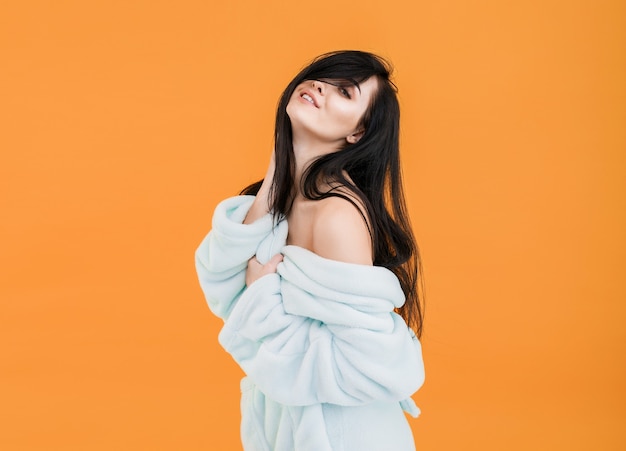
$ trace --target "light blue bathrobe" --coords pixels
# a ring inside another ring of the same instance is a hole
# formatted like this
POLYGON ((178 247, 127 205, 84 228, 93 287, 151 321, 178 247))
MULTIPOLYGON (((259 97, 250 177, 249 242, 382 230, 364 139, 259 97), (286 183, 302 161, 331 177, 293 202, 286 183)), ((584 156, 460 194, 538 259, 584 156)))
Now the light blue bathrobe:
POLYGON ((381 267, 344 263, 323 258, 303 248, 286 244, 287 221, 274 225, 271 215, 267 215, 248 225, 242 223, 253 201, 254 196, 236 196, 220 203, 214 212, 212 229, 196 252, 196 265, 200 282, 211 311, 225 321, 218 340, 248 375, 241 382, 242 440, 245 451, 358 451, 402 451, 415 449, 413 438, 403 410, 417 417, 419 411, 410 397, 424 382, 424 373, 420 342, 393 308, 402 306, 405 298, 397 278, 391 271, 381 267), (248 287, 244 284, 247 262, 253 255, 263 264, 279 251, 285 256, 276 273, 263 276, 248 287))

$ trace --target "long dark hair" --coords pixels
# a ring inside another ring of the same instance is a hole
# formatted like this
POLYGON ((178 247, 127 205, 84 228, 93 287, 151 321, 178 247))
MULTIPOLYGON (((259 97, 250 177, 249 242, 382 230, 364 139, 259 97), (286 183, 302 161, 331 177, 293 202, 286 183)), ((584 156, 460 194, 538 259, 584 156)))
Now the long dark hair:
MULTIPOLYGON (((291 121, 286 111, 287 105, 296 87, 305 80, 336 80, 357 85, 371 77, 377 77, 378 88, 359 125, 366 131, 356 143, 347 144, 336 152, 321 156, 309 165, 302 177, 300 189, 304 197, 315 201, 332 196, 341 197, 352 203, 361 213, 361 209, 350 197, 358 198, 369 218, 368 227, 372 238, 374 265, 385 267, 392 271, 398 278, 406 297, 405 304, 397 311, 420 337, 423 326, 422 271, 418 248, 410 224, 403 191, 399 153, 399 124, 400 114, 395 85, 390 80, 392 68, 385 60, 373 54, 360 51, 336 51, 319 56, 290 82, 280 98, 277 108, 274 139, 276 168, 269 197, 271 209, 277 218, 287 216, 290 211, 295 194, 294 185, 295 159, 293 150, 291 121), (336 190, 320 191, 319 180, 332 181, 334 185, 347 189, 353 196, 347 196, 336 190)), ((241 194, 256 194, 262 184, 262 180, 243 189, 241 194)))

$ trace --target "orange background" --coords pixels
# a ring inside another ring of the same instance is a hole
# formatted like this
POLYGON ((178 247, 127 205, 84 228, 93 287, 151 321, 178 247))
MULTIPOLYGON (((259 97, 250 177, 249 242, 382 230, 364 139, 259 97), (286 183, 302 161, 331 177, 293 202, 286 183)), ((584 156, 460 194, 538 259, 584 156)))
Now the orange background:
POLYGON ((0 212, 0 300, 0 450, 238 450, 240 370, 216 342, 221 322, 210 314, 196 280, 192 254, 208 229, 215 204, 264 174, 272 143, 274 108, 283 87, 313 56, 333 49, 356 48, 378 52, 394 62, 402 107, 402 147, 410 210, 425 263, 427 303, 425 336, 426 385, 414 397, 424 413, 412 423, 418 450, 626 450, 626 288, 626 4, 621 1, 342 1, 293 2, 281 0, 236 2, 186 1, 11 1, 0 5, 0 212))

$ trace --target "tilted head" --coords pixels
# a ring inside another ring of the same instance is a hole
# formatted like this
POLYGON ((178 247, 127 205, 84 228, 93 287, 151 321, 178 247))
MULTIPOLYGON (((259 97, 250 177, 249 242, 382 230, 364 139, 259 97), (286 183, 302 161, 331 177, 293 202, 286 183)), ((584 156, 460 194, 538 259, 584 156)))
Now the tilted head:
MULTIPOLYGON (((392 67, 383 59, 371 53, 360 51, 349 50, 332 52, 320 56, 299 72, 282 93, 277 109, 275 135, 277 171, 276 181, 281 185, 288 182, 293 173, 293 149, 294 127, 306 127, 315 129, 320 137, 337 142, 335 154, 325 156, 309 168, 310 172, 329 177, 336 177, 342 171, 347 171, 361 190, 368 196, 369 190, 382 190, 387 170, 398 166, 399 150, 399 108, 395 87, 390 80, 392 67), (359 110, 359 116, 355 118, 334 114, 321 117, 317 111, 305 112, 306 105, 297 105, 297 100, 305 102, 307 92, 319 101, 317 89, 330 93, 352 96, 352 101, 363 98, 367 105, 359 105, 357 110, 349 110, 348 114, 359 110)), ((284 214, 289 207, 285 203, 280 209, 284 214)))
MULTIPOLYGON (((371 53, 351 50, 332 52, 319 56, 310 64, 299 72, 285 89, 280 99, 277 110, 276 134, 291 133, 291 122, 288 108, 299 86, 311 82, 319 81, 319 86, 329 89, 346 90, 349 96, 351 91, 357 94, 362 94, 361 85, 367 82, 373 87, 368 94, 368 102, 362 115, 357 122, 357 128, 365 132, 358 138, 366 138, 370 141, 376 141, 376 136, 382 132, 389 138, 394 139, 388 133, 390 129, 397 131, 399 122, 399 110, 395 86, 390 82, 391 67, 385 60, 371 53)), ((353 143, 349 141, 345 145, 353 143)))

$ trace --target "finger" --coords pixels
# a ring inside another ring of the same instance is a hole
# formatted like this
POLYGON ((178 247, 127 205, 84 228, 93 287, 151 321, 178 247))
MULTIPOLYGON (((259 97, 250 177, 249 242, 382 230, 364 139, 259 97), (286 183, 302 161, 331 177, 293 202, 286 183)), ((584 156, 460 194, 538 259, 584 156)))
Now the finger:
POLYGON ((279 253, 274 256, 270 260, 265 266, 265 267, 273 272, 275 272, 278 264, 283 260, 283 255, 279 253))
POLYGON ((248 265, 252 265, 261 266, 263 265, 257 260, 256 255, 254 256, 248 260, 248 265))
POLYGON ((269 263, 273 263, 271 264, 276 265, 279 263, 283 260, 283 255, 279 253, 275 255, 274 255, 270 261, 269 263))

